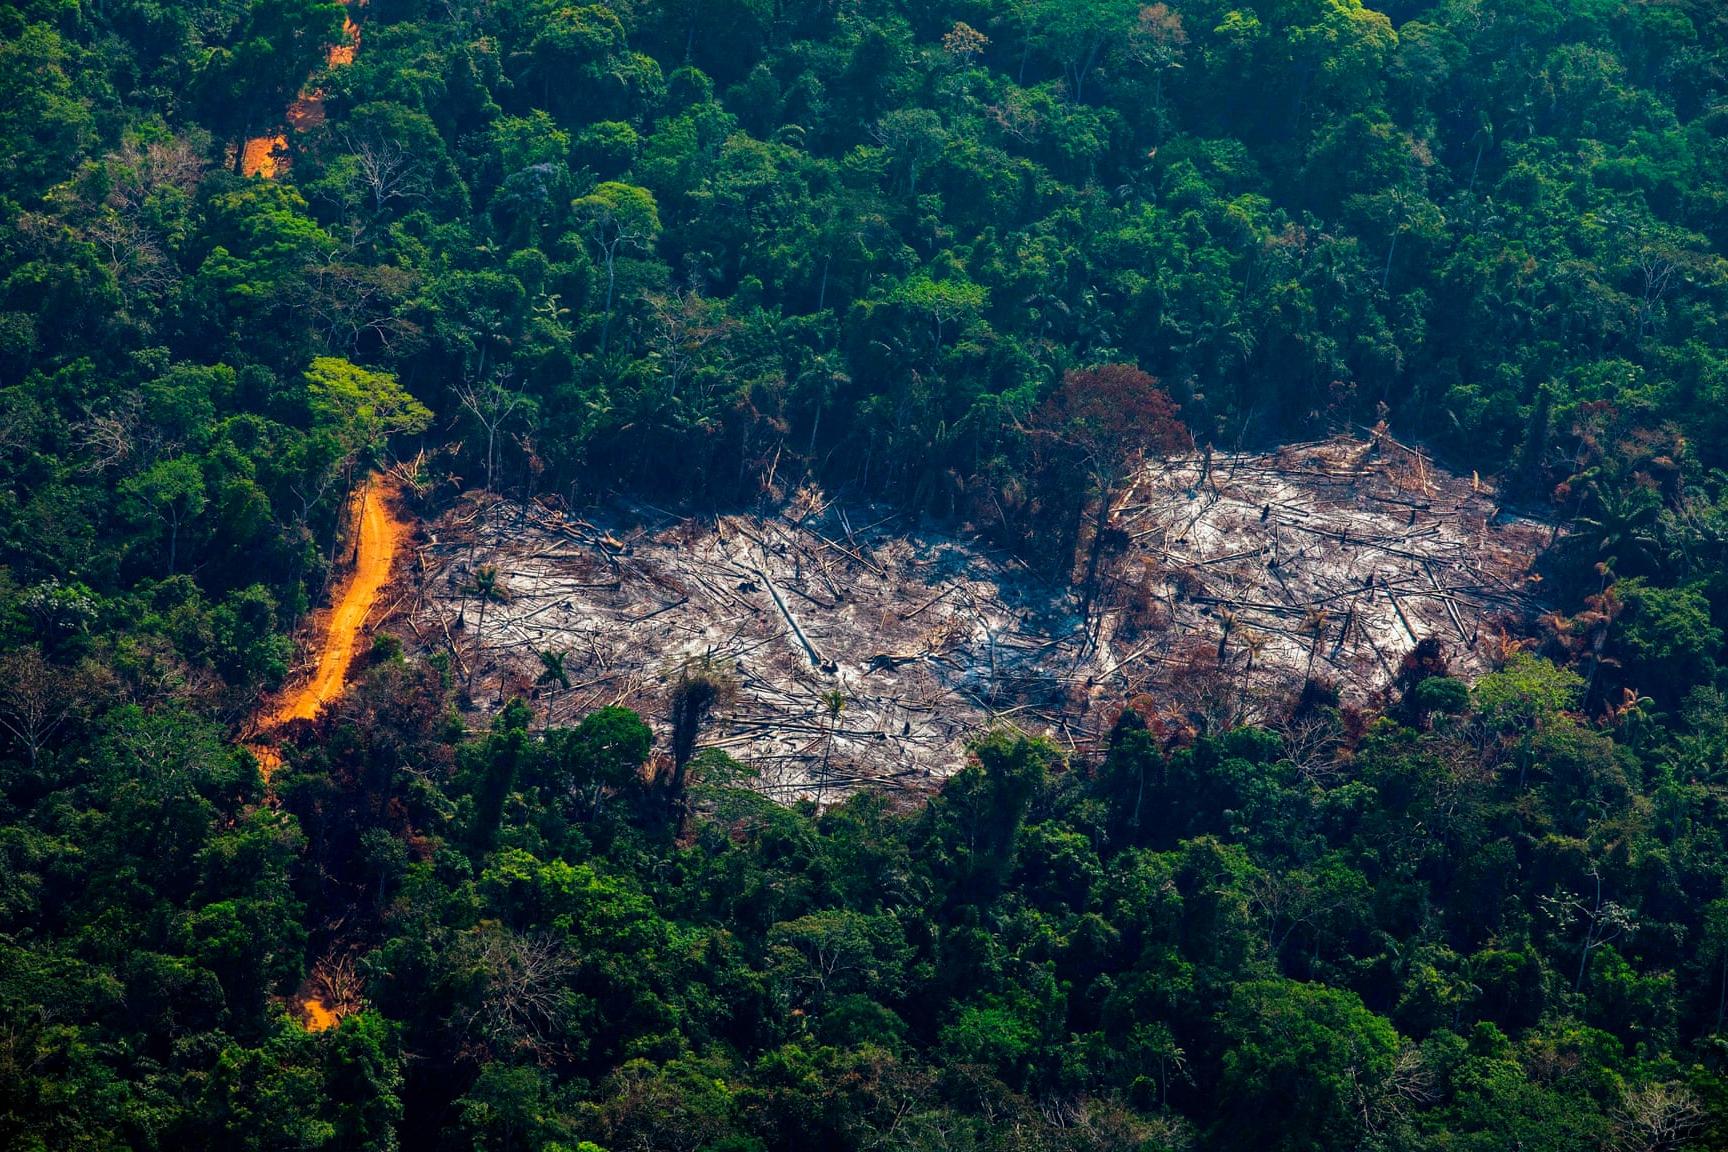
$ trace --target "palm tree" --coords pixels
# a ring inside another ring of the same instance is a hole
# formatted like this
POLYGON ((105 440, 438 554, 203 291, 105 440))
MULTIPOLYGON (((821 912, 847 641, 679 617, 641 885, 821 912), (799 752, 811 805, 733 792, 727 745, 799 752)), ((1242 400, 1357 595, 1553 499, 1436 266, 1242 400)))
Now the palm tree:
POLYGON ((687 767, 694 754, 697 737, 713 711, 731 702, 737 695, 737 684, 731 675, 709 655, 688 661, 680 671, 669 692, 672 756, 672 772, 666 788, 670 808, 681 821, 687 767))
MULTIPOLYGON (((566 668, 567 650, 541 650, 538 654, 542 664, 542 669, 535 683, 544 686, 556 685, 558 690, 569 690, 570 684, 566 668)), ((552 699, 548 698, 547 717, 550 723, 552 708, 552 699)))
POLYGON ((1240 633, 1240 641, 1247 656, 1245 673, 1251 673, 1258 657, 1267 647, 1270 639, 1263 633, 1251 628, 1244 627, 1240 633))
POLYGON ((501 600, 497 567, 489 565, 483 565, 476 569, 465 592, 479 600, 480 608, 471 648, 474 666, 469 678, 471 684, 478 670, 479 650, 482 639, 487 604, 501 600))
POLYGON ((824 693, 821 698, 825 708, 829 723, 823 761, 819 776, 816 803, 816 813, 820 815, 830 759, 838 721, 845 707, 846 699, 843 693, 836 689, 824 693))
POLYGON ((1593 515, 1576 517, 1574 522, 1584 543, 1594 543, 1596 554, 1603 557, 1603 563, 1610 569, 1616 568, 1623 557, 1634 567, 1651 567, 1659 545, 1654 532, 1660 513, 1660 501, 1646 489, 1634 488, 1624 494, 1606 488, 1593 480, 1588 487, 1593 515))

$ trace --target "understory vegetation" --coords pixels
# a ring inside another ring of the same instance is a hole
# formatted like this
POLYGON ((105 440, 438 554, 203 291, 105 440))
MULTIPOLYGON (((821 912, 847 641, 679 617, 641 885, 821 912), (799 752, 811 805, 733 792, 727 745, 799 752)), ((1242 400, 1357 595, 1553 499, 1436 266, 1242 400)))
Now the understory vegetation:
POLYGON ((342 6, 329 0, 22 0, 0 7, 0 1148, 753 1152, 801 1149, 1640 1150, 1728 1148, 1728 656, 1728 7, 1702 0, 1058 0, 368 0, 350 63, 342 6), (464 489, 580 507, 620 493, 696 509, 770 507, 804 483, 856 493, 989 538, 1092 612, 1123 480, 1147 457, 1385 426, 1562 528, 1539 570, 1552 611, 1473 685, 1451 676, 1442 646, 1419 646, 1374 711, 1345 707, 1325 682, 1263 708, 1278 723, 1226 732, 1173 720, 1155 699, 1126 701, 1105 748, 1075 751, 1004 727, 922 806, 859 794, 823 808, 773 805, 702 734, 728 697, 723 669, 673 685, 674 748, 616 707, 548 730, 527 701, 482 718, 443 661, 406 659, 386 629, 323 717, 293 727, 268 787, 241 735, 295 660, 291 636, 344 570, 343 510, 378 468, 403 476, 413 512, 443 509, 464 489), (284 134, 272 176, 242 175, 247 141, 284 134), (341 1019, 308 1031, 308 995, 341 1019))

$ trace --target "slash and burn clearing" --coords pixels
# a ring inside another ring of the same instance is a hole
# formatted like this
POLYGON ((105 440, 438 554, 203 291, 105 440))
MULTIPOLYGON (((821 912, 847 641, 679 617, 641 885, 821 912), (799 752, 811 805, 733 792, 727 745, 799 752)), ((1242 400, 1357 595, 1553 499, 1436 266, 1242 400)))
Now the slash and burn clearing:
POLYGON ((1131 699, 1186 727, 1277 720, 1263 711, 1291 698, 1310 677, 1333 684, 1348 704, 1375 704, 1418 641, 1436 637, 1457 675, 1487 670, 1538 611, 1531 565, 1553 529, 1503 512, 1490 485, 1441 471, 1419 452, 1381 435, 1292 445, 1271 454, 1197 453, 1148 466, 1111 509, 1109 547, 1088 609, 1081 591, 1051 585, 1006 552, 914 524, 886 509, 802 492, 771 513, 682 516, 638 504, 579 516, 541 505, 472 497, 429 526, 415 562, 408 623, 424 651, 445 651, 478 707, 490 711, 514 694, 533 698, 548 724, 571 724, 599 706, 636 708, 665 740, 667 689, 693 661, 731 676, 737 695, 704 731, 701 747, 723 749, 757 771, 756 787, 779 797, 835 795, 862 785, 922 789, 958 768, 968 739, 993 723, 1011 723, 1075 749, 1097 747, 1115 713, 1131 699))

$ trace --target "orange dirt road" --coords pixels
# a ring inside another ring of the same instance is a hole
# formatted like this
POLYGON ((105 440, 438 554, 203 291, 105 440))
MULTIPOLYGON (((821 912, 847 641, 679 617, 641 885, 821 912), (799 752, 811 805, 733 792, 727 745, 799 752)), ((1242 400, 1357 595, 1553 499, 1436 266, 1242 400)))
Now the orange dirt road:
POLYGON ((258 729, 265 733, 291 720, 314 718, 322 706, 342 694, 361 629, 388 580, 406 525, 397 519, 388 502, 386 484, 374 478, 355 498, 354 523, 357 536, 354 565, 337 597, 321 635, 316 669, 309 681, 289 691, 271 712, 260 719, 258 729))
POLYGON ((303 1006, 305 1012, 304 1027, 308 1032, 318 1032, 328 1030, 337 1026, 341 1018, 337 1012, 326 1006, 321 998, 308 998, 303 1006))
MULTIPOLYGON (((273 179, 287 170, 289 151, 286 132, 244 140, 241 150, 241 176, 273 179)), ((285 117, 289 126, 299 132, 316 127, 324 122, 324 92, 320 89, 304 90, 288 108, 285 117)), ((360 27, 345 12, 342 41, 328 47, 326 64, 329 70, 353 64, 360 37, 360 27)))

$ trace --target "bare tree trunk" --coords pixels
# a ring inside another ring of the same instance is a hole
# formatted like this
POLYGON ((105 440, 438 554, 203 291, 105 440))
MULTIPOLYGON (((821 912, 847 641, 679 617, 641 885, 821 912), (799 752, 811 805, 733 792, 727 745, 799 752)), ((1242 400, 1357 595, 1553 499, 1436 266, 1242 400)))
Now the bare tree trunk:
POLYGON ((473 666, 469 675, 469 680, 471 687, 477 685, 480 668, 481 646, 488 598, 483 595, 480 599, 479 611, 471 645, 471 649, 473 653, 473 666))
POLYGON ((1723 949, 1719 982, 1719 994, 1716 1015, 1715 1032, 1720 1033, 1723 1026, 1725 1011, 1728 1011, 1728 949, 1723 949))
POLYGON ((610 324, 612 317, 615 283, 615 245, 604 250, 607 275, 607 290, 600 348, 600 352, 604 354, 607 348, 610 324))
POLYGON ((1107 489, 1101 495, 1098 509, 1094 516, 1092 539, 1089 543, 1087 565, 1083 585, 1083 598, 1081 614, 1083 626, 1089 621, 1092 607, 1096 594, 1096 584, 1101 564, 1104 534, 1107 529, 1113 494, 1107 489))

